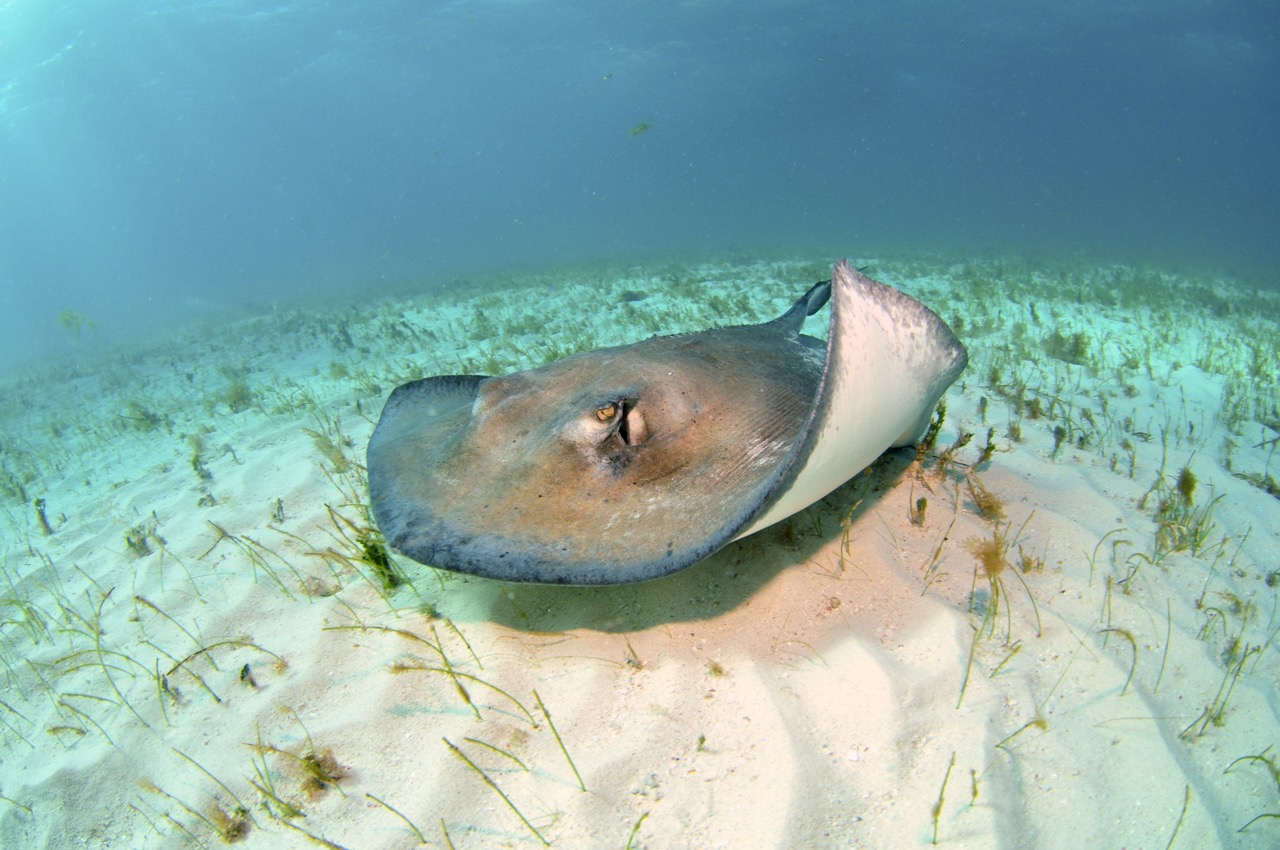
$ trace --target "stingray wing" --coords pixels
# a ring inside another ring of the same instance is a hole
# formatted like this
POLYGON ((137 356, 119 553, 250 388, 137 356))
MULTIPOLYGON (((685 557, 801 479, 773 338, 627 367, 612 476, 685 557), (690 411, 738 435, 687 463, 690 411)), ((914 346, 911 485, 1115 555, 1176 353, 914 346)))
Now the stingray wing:
POLYGON ((392 548, 428 565, 501 579, 547 583, 608 584, 647 580, 685 568, 730 542, 801 510, 855 475, 886 449, 918 439, 938 398, 965 366, 965 351, 941 319, 915 300, 861 275, 841 260, 832 280, 814 285, 791 309, 773 322, 651 339, 634 345, 588 352, 534 370, 498 378, 443 376, 409 383, 392 392, 369 444, 368 465, 372 512, 392 548), (799 334, 804 318, 824 306, 830 292, 833 306, 827 344, 799 334))
POLYGON ((967 352, 946 323, 925 305, 897 290, 866 277, 841 258, 833 270, 830 323, 823 377, 813 409, 765 507, 738 536, 745 536, 804 509, 856 475, 889 448, 913 444, 924 434, 936 403, 967 365, 967 352))
POLYGON ((451 570, 516 581, 579 584, 625 583, 657 577, 689 566, 729 542, 771 494, 778 472, 814 406, 823 360, 821 344, 796 333, 807 306, 769 323, 651 339, 635 345, 584 353, 538 369, 499 378, 436 377, 413 382, 392 392, 370 442, 367 455, 372 511, 390 547, 418 561, 451 570))

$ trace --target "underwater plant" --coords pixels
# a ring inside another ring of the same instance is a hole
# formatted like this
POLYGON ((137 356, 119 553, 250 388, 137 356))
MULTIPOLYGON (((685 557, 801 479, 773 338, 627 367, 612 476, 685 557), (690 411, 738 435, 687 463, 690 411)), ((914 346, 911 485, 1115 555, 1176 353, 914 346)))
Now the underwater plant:
POLYGON ((913 470, 920 475, 926 457, 934 448, 946 417, 946 406, 944 401, 940 401, 936 407, 933 415, 930 420, 925 432, 917 446, 916 456, 912 465, 913 470))
POLYGON ((922 496, 916 499, 909 509, 909 519, 912 525, 919 527, 924 525, 928 503, 927 498, 922 496))
POLYGON ((1077 331, 1068 335, 1055 328, 1041 342, 1043 350, 1051 358, 1074 365, 1083 366, 1088 366, 1092 365, 1091 351, 1088 334, 1084 331, 1077 331))
POLYGON ((1155 515, 1157 526, 1155 549, 1157 561, 1170 552, 1190 551, 1193 556, 1198 555, 1216 526, 1214 519, 1214 509, 1224 496, 1220 495, 1196 508, 1194 496, 1197 484, 1197 480, 1188 463, 1179 474, 1174 488, 1163 493, 1158 503, 1155 515))
POLYGON ((259 756, 272 755, 277 756, 290 766, 296 777, 299 791, 308 799, 313 799, 335 788, 342 796, 346 796, 340 783, 349 777, 347 769, 338 763, 331 750, 318 748, 302 720, 293 708, 285 708, 301 729, 306 744, 296 752, 263 742, 260 737, 255 743, 246 745, 259 756))
MULTIPOLYGON (((1280 798, 1280 769, 1275 756, 1269 755, 1272 745, 1269 745, 1259 753, 1240 757, 1232 761, 1223 772, 1224 776, 1239 764, 1257 764, 1262 766, 1267 772, 1274 785, 1278 798, 1280 798)), ((1269 819, 1280 819, 1280 810, 1272 812, 1265 812, 1254 817, 1239 828, 1236 832, 1243 832, 1260 820, 1269 819)))
POLYGON ((552 845, 528 819, 510 798, 492 778, 458 747, 446 738, 441 739, 453 754, 479 776, 484 783, 500 797, 503 801, 542 845, 548 847, 552 845))
POLYGON ((1004 505, 1003 500, 986 487, 975 472, 970 472, 964 477, 974 503, 983 517, 997 523, 1004 518, 1004 505))
POLYGON ((945 793, 949 778, 954 767, 957 753, 953 750, 944 776, 937 800, 931 809, 932 831, 931 844, 935 846, 938 844, 938 837, 939 823, 945 798, 945 793))
POLYGON ((1202 737, 1208 732, 1210 727, 1220 727, 1224 725, 1231 695, 1240 677, 1246 662, 1255 655, 1259 655, 1267 648, 1262 645, 1255 645, 1242 648, 1237 645, 1231 652, 1223 678, 1213 699, 1208 703, 1199 716, 1180 733, 1179 737, 1185 739, 1202 737))
POLYGON ((204 447, 203 439, 199 433, 192 433, 187 436, 187 441, 191 451, 190 465, 197 478, 202 484, 212 481, 213 477, 205 465, 204 460, 204 447))
POLYGON ((145 557, 153 552, 150 541, 154 541, 161 546, 165 545, 165 540, 157 534, 158 520, 154 513, 150 518, 126 530, 124 536, 126 549, 136 558, 145 557))
POLYGON ((546 721, 558 745, 576 778, 582 791, 587 792, 585 783, 566 747, 545 705, 535 688, 533 694, 536 705, 546 721))
MULTIPOLYGON (((978 458, 974 464, 975 468, 979 467, 990 462, 998 449, 994 441, 995 428, 991 426, 988 430, 986 437, 986 442, 978 458)), ((985 422, 985 412, 983 418, 985 422)))
POLYGON ((1006 574, 1012 574, 1022 584, 1036 617, 1038 635, 1042 634, 1042 626, 1035 598, 1025 580, 1017 569, 1008 569, 1008 550, 1020 539, 1022 531, 1031 518, 1030 514, 1011 542, 1007 535, 1008 526, 1002 530, 997 521, 990 538, 970 538, 964 545, 975 557, 974 587, 970 595, 971 611, 977 603, 976 583, 979 575, 987 580, 990 596, 985 606, 983 625, 988 636, 993 636, 996 621, 1003 607, 1006 620, 1006 640, 1012 640, 1012 613, 1009 606, 1009 598, 1004 578, 1006 574))
POLYGON ((62 310, 57 317, 57 323, 69 332, 74 340, 79 340, 84 329, 93 330, 97 327, 93 320, 83 314, 73 310, 62 310))
POLYGON ((354 441, 343 433, 336 417, 330 419, 315 413, 315 418, 318 424, 318 429, 304 428, 305 432, 310 435, 317 450, 330 465, 330 470, 334 475, 343 476, 351 471, 352 463, 346 455, 346 450, 354 448, 354 441))
POLYGON ((940 453, 935 456, 935 474, 938 480, 944 480, 951 469, 956 463, 956 456, 959 451, 970 443, 974 435, 972 432, 961 430, 953 443, 940 453))
POLYGON ((172 430, 172 425, 167 416, 162 416, 137 399, 130 398, 126 402, 127 413, 118 415, 136 430, 145 433, 155 431, 163 427, 167 430, 172 430))
POLYGON ((54 531, 49 522, 46 513, 46 502, 45 498, 36 498, 33 503, 37 517, 37 520, 42 532, 45 536, 49 536, 53 535, 54 531))
POLYGON ((1102 634, 1116 634, 1125 639, 1128 643, 1132 651, 1132 662, 1126 679, 1122 687, 1120 695, 1124 696, 1133 678, 1136 668, 1138 657, 1138 649, 1137 642, 1132 632, 1128 629, 1117 627, 1109 627, 1101 630, 1102 634))
POLYGON ((370 793, 366 793, 366 798, 389 811, 400 819, 413 833, 420 843, 424 845, 428 843, 426 838, 416 824, 396 808, 388 803, 370 793))
MULTIPOLYGON (((957 709, 962 705, 980 640, 993 637, 1002 609, 1006 622, 1004 644, 1012 649, 996 669, 1002 668, 1019 649, 1012 636, 1013 626, 1012 611, 1005 576, 1011 574, 1021 583, 1035 616, 1037 637, 1042 636, 1043 627, 1038 606, 1030 587, 1018 568, 1012 568, 1008 558, 1009 551, 1018 541, 1034 513, 1025 520, 1012 540, 1008 536, 1008 524, 1003 528, 995 521, 990 538, 969 538, 964 545, 974 557, 975 565, 969 597, 969 610, 975 613, 981 604, 983 617, 975 629, 957 703, 957 709), (980 575, 987 583, 985 599, 980 595, 977 584, 980 575)), ((1042 569, 1043 561, 1027 555, 1019 545, 1019 564, 1022 571, 1042 569)))
MULTIPOLYGON (((314 549, 306 554, 320 558, 329 563, 344 566, 368 580, 364 572, 359 565, 364 564, 372 570, 374 580, 369 583, 378 589, 387 605, 394 610, 389 594, 405 584, 416 591, 413 584, 393 560, 379 531, 366 522, 354 521, 330 505, 326 503, 332 526, 331 537, 341 545, 341 551, 331 546, 321 550, 314 549)), ((358 505, 362 512, 366 511, 363 505, 358 505)))
POLYGON ((214 397, 214 401, 223 403, 233 413, 241 413, 246 411, 254 405, 256 397, 246 378, 241 376, 233 379, 214 397))
MULTIPOLYGON (((251 819, 249 812, 240 805, 229 811, 215 800, 201 810, 189 804, 174 794, 165 790, 150 780, 143 779, 138 783, 142 790, 160 797, 176 805, 197 823, 203 826, 224 843, 234 843, 248 836, 251 819)), ((166 812, 162 815, 167 821, 186 835, 198 846, 204 846, 191 827, 185 825, 166 812)))

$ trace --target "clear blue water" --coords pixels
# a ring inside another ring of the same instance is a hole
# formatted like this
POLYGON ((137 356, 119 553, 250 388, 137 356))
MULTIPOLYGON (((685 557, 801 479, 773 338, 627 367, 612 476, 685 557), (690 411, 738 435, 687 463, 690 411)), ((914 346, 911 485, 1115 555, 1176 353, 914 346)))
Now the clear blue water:
POLYGON ((92 318, 103 335, 161 326, 177 317, 352 290, 435 285, 512 266, 527 268, 609 259, 811 250, 822 260, 889 249, 1070 255, 1228 270, 1276 287, 1280 225, 1280 77, 1275 6, 1269 2, 903 2, 688 2, 331 2, 3 0, 0 20, 0 364, 68 346, 55 317, 69 308, 92 318))

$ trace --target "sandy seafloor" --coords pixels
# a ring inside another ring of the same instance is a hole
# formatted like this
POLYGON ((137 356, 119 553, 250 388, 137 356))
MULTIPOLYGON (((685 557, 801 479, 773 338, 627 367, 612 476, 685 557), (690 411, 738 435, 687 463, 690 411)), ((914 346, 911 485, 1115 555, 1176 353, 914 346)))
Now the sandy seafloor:
MULTIPOLYGON (((1159 848, 1280 847, 1280 613, 1279 367, 1280 299, 1241 282, 1131 268, 946 258, 853 258, 869 274, 921 298, 951 322, 971 353, 969 368, 947 395, 945 424, 922 470, 910 449, 892 453, 814 507, 665 580, 610 588, 531 587, 442 573, 396 558, 403 584, 388 589, 367 557, 378 541, 365 512, 364 449, 385 396, 400 381, 441 373, 500 373, 648 335, 773 318, 829 269, 829 257, 562 271, 476 282, 448 293, 325 307, 283 303, 257 317, 185 327, 104 352, 86 326, 65 359, 7 380, 0 402, 3 597, 0 602, 0 846, 7 848, 326 847, 803 848, 1159 848), (949 453, 963 430, 973 441, 949 453)), ((808 330, 825 333, 825 309, 808 330)))

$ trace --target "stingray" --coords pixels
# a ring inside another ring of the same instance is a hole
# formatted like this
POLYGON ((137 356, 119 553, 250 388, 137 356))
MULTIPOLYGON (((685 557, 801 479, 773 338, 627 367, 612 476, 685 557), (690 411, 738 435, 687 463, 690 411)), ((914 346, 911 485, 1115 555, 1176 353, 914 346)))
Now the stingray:
POLYGON ((967 352, 943 320, 917 300, 863 275, 841 259, 830 280, 816 283, 786 312, 770 322, 655 337, 635 344, 586 352, 535 369, 502 376, 437 376, 402 384, 390 394, 368 446, 367 463, 372 515, 392 549, 433 567, 512 581, 581 585, 616 584, 652 579, 684 569, 728 544, 806 508, 860 472, 888 449, 918 443, 940 398, 966 366, 967 352), (801 334, 803 322, 831 300, 827 341, 801 334))

